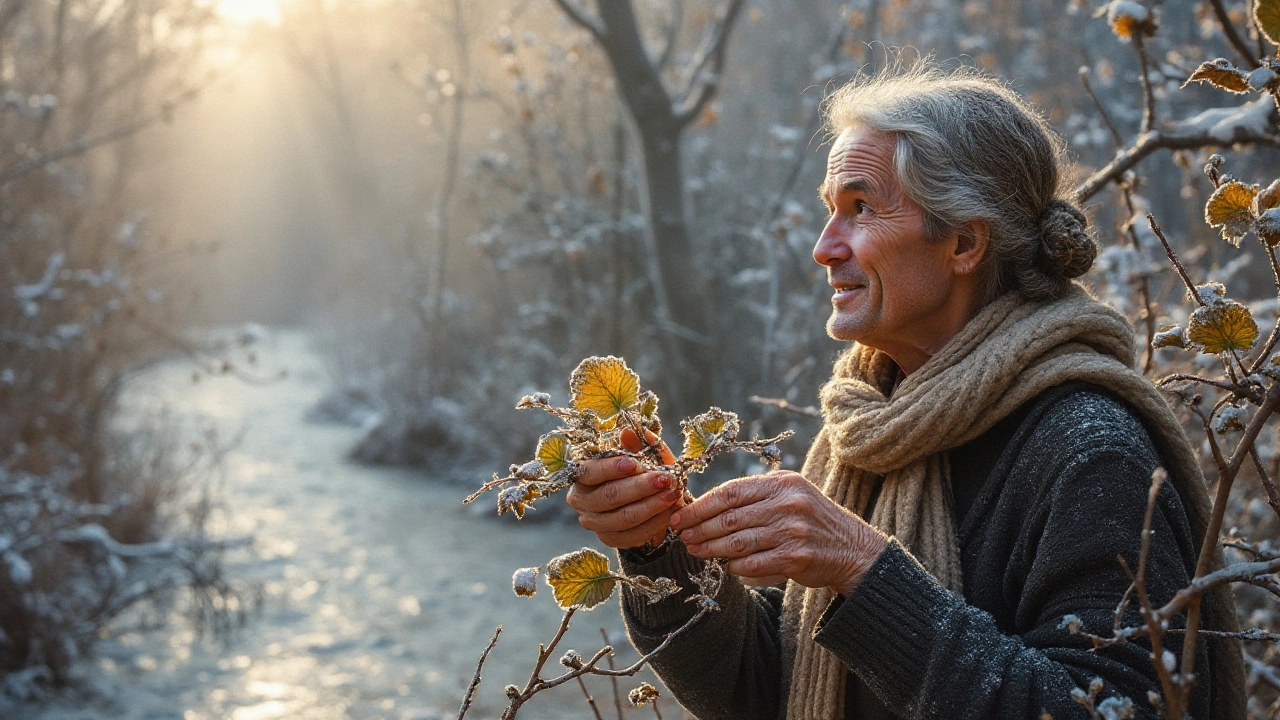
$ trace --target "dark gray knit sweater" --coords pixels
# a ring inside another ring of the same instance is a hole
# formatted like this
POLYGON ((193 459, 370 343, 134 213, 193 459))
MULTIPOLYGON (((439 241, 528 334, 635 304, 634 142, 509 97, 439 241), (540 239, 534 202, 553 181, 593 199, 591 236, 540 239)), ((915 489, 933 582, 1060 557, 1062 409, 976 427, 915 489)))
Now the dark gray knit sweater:
MULTIPOLYGON (((884 718, 936 719, 1041 718, 1045 712, 1057 720, 1089 717, 1070 692, 1098 677, 1106 683, 1102 696, 1123 695, 1133 699, 1138 718, 1156 717, 1146 695, 1158 689, 1147 646, 1131 643, 1099 651, 1059 626, 1064 615, 1076 615, 1091 632, 1108 635, 1118 603, 1130 583, 1117 560, 1117 552, 1135 568, 1152 470, 1160 464, 1147 432, 1122 402, 1095 386, 1075 382, 1047 391, 970 443, 949 452, 964 584, 963 598, 944 589, 896 542, 892 542, 848 598, 836 598, 817 625, 815 639, 850 667, 845 717, 872 720, 884 718)), ((785 716, 786 681, 783 677, 779 631, 782 592, 779 588, 747 589, 730 576, 718 598, 724 611, 707 616, 654 659, 654 669, 686 710, 698 718, 771 719, 785 716)), ((1176 489, 1166 482, 1158 496, 1147 583, 1154 603, 1162 603, 1188 582, 1198 552, 1176 489)), ((623 612, 633 644, 645 652, 693 614, 686 592, 652 606, 624 591, 623 612)), ((620 552, 624 572, 673 577, 684 586, 701 563, 676 542, 655 557, 620 552)), ((1192 707, 1195 719, 1208 716, 1207 640, 1201 643, 1196 666, 1201 675, 1192 707)), ((1139 624, 1138 610, 1130 609, 1126 623, 1139 624)))

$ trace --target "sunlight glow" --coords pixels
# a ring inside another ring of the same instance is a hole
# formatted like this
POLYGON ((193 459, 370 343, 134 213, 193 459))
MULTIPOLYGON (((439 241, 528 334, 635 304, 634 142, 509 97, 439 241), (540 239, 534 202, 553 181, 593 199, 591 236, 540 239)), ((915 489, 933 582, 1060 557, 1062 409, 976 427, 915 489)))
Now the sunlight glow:
POLYGON ((271 25, 279 24, 281 17, 281 12, 279 0, 217 0, 217 11, 220 16, 231 22, 244 25, 250 25, 261 22, 271 25))

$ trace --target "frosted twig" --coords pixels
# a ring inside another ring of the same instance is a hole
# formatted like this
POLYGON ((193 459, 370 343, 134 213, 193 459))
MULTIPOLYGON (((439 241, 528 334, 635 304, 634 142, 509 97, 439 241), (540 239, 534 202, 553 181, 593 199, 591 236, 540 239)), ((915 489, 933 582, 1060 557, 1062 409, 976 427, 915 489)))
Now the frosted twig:
POLYGON ((495 646, 504 627, 497 626, 493 635, 487 646, 480 656, 475 673, 470 683, 463 700, 458 716, 458 720, 462 720, 470 706, 476 689, 481 681, 481 672, 488 655, 495 646))
POLYGON ((749 397, 749 401, 756 404, 774 407, 778 408, 784 411, 808 417, 818 418, 822 417, 821 413, 817 408, 810 406, 799 406, 791 403, 785 399, 771 398, 753 395, 749 397))

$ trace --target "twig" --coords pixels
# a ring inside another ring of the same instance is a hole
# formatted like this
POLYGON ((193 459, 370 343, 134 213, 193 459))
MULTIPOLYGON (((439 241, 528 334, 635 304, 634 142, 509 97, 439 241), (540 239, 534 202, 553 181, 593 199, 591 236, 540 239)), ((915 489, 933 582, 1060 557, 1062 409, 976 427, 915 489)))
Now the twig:
POLYGON ((1219 23, 1226 39, 1239 56, 1251 69, 1259 68, 1259 63, 1238 33, 1225 8, 1222 0, 1208 0, 1219 23))
POLYGON ((1266 360, 1280 338, 1280 263, 1277 259, 1274 248, 1262 243, 1266 249, 1267 254, 1273 274, 1273 279, 1277 292, 1277 305, 1278 311, 1276 321, 1270 334, 1262 349, 1255 358, 1250 368, 1250 374, 1256 372, 1266 360))
POLYGON ((585 697, 587 702, 591 709, 596 720, 604 720, 598 708, 594 699, 588 690, 581 676, 578 676, 577 681, 585 697))
POLYGON ((1180 373, 1174 373, 1157 380, 1156 384, 1161 387, 1176 382, 1194 382, 1209 385, 1230 392, 1233 396, 1258 400, 1262 399, 1255 393, 1248 393, 1245 388, 1238 384, 1234 384, 1190 374, 1180 373))
MULTIPOLYGON (((617 714, 618 720, 623 720, 623 707, 621 698, 621 694, 617 678, 612 676, 610 679, 612 687, 615 709, 617 714)), ((603 638, 606 645, 611 645, 608 633, 605 627, 601 627, 600 630, 603 638)), ((612 652, 607 658, 607 663, 611 671, 615 669, 612 652)))
POLYGON ((596 40, 603 44, 605 36, 605 31, 599 22, 586 15, 583 11, 579 9, 569 0, 553 0, 571 21, 590 32, 596 40))
POLYGON ((729 0, 715 25, 707 36, 703 51, 693 64, 688 85, 682 95, 676 115, 677 124, 685 125, 698 117, 702 110, 715 94, 719 86, 719 79, 724 63, 729 38, 736 20, 746 0, 729 0), (703 72, 709 68, 709 78, 703 72))
POLYGON ((1089 69, 1083 65, 1078 72, 1079 78, 1086 92, 1091 99, 1095 106, 1095 109, 1109 131, 1118 150, 1123 144, 1123 139, 1110 117, 1105 107, 1098 97, 1093 89, 1089 80, 1089 69))
POLYGON ((494 648, 503 629, 502 625, 498 625, 491 639, 479 659, 476 670, 470 683, 463 700, 458 716, 458 720, 462 720, 470 706, 476 689, 481 681, 481 671, 489 653, 494 648))
POLYGON ((749 401, 756 404, 775 407, 785 411, 808 417, 819 418, 823 417, 818 409, 811 406, 797 406, 784 399, 770 398, 753 395, 749 397, 749 401))
POLYGON ((1132 33, 1133 44, 1139 59, 1140 77, 1140 82, 1143 92, 1143 114, 1140 132, 1147 133, 1153 129, 1155 120, 1155 101, 1153 89, 1149 77, 1149 62, 1145 46, 1144 36, 1142 30, 1138 29, 1132 33))
POLYGON ((1153 232, 1158 238, 1180 277, 1183 281, 1195 302, 1201 306, 1205 305, 1189 275, 1171 247, 1163 232, 1154 219, 1153 215, 1148 212, 1147 217, 1149 225, 1153 232))
POLYGON ((1250 455, 1253 460, 1261 482, 1264 488, 1268 498, 1268 503, 1280 519, 1280 500, 1273 482, 1266 470, 1256 448, 1251 446, 1249 449, 1250 455))

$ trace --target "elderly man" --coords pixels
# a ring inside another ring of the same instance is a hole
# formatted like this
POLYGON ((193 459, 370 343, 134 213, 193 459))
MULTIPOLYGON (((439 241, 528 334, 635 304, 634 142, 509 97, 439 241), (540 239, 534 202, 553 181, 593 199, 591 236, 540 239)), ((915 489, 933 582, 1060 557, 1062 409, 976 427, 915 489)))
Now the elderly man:
MULTIPOLYGON (((1125 319, 1070 280, 1089 269, 1096 252, 1082 213, 1064 195, 1062 144, 1039 116, 1012 92, 987 77, 920 64, 853 81, 828 100, 827 117, 834 138, 820 194, 831 215, 813 251, 834 290, 828 332, 852 342, 821 394, 824 423, 799 474, 783 471, 726 482, 685 507, 661 472, 643 472, 627 457, 587 462, 567 501, 604 543, 619 549, 625 571, 683 579, 709 558, 726 558, 733 574, 718 597, 724 608, 684 634, 654 660, 654 668, 684 707, 699 718, 879 719, 1088 717, 1070 692, 1101 678, 1104 697, 1132 698, 1137 717, 1156 717, 1147 693, 1159 690, 1147 648, 1134 642, 1098 651, 1063 627, 1062 617, 1076 615, 1088 631, 1106 635, 1129 582, 1116 554, 1135 566, 1152 472, 1162 465, 1171 476, 1156 498, 1147 587, 1158 604, 1189 581, 1210 508, 1195 453, 1163 397, 1133 369, 1134 337, 1125 319), (669 528, 680 537, 649 552, 637 549, 669 528)), ((1200 640, 1193 717, 1243 718, 1240 648, 1230 641, 1200 640)), ((694 612, 679 596, 651 605, 627 593, 622 606, 632 642, 648 650, 694 612)), ((1206 627, 1235 628, 1229 590, 1205 598, 1206 627)))

